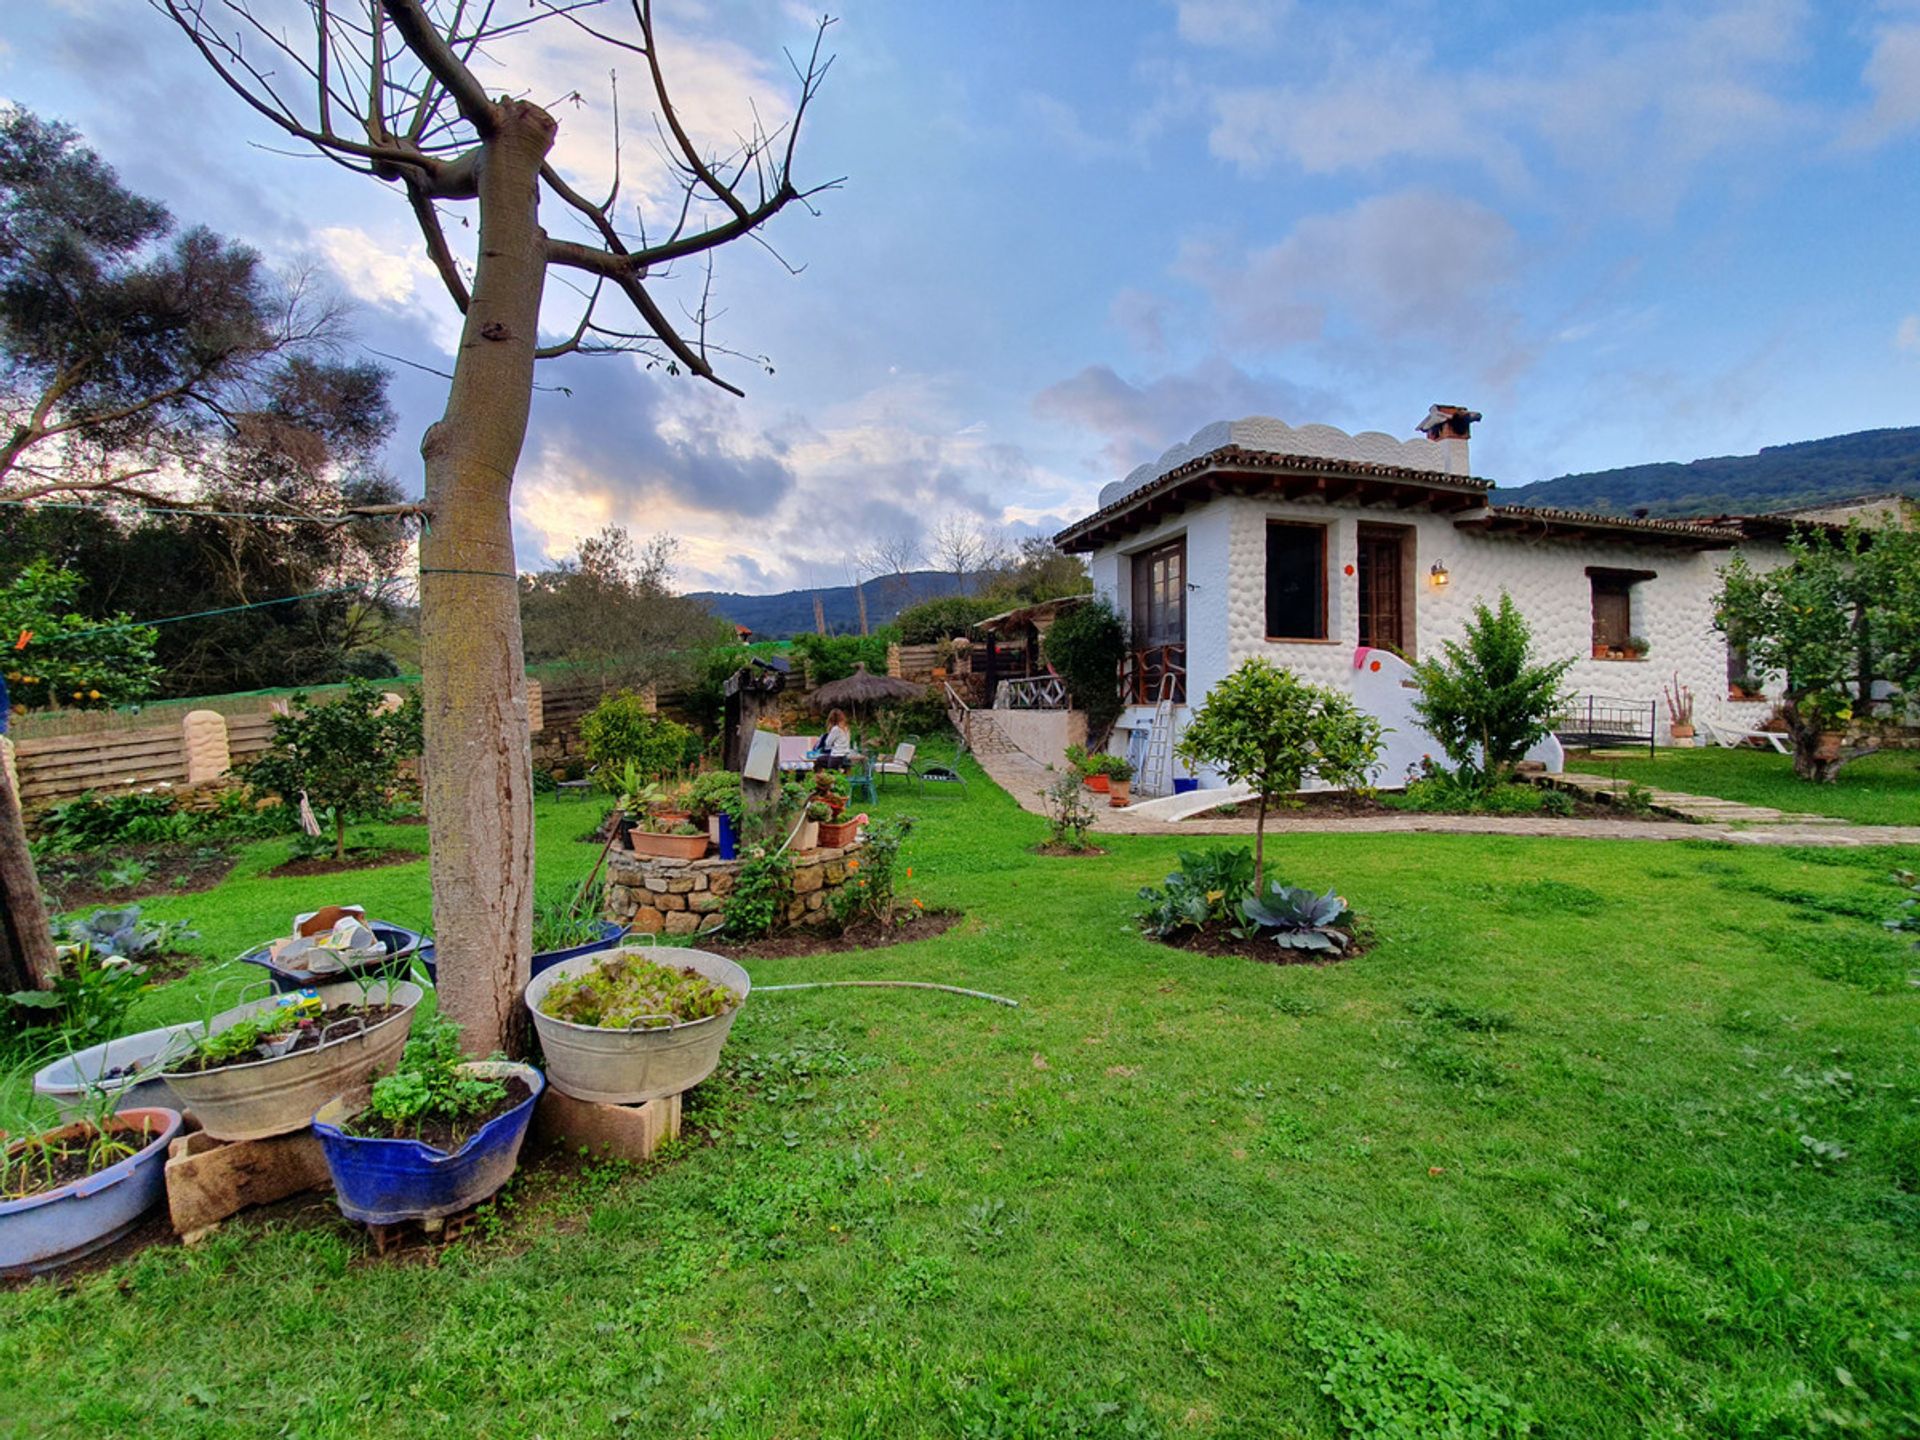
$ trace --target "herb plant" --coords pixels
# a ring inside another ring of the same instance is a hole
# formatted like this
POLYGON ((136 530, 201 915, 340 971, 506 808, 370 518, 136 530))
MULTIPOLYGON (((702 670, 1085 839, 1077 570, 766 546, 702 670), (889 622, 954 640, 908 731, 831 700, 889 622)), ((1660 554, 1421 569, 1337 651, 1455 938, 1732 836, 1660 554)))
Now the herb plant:
POLYGON ((672 968, 647 959, 635 950, 617 951, 578 975, 563 978, 550 987, 539 1003, 542 1014, 571 1023, 607 1029, 648 1029, 720 1016, 738 1004, 738 994, 688 968, 672 968))
POLYGON ((460 1026, 438 1014, 416 1020, 396 1069, 373 1084, 366 1108, 350 1123, 351 1133, 392 1138, 418 1136, 426 1122, 439 1119, 459 1131, 461 1121, 488 1112, 507 1096, 505 1081, 468 1072, 462 1068, 467 1058, 460 1047, 460 1026))

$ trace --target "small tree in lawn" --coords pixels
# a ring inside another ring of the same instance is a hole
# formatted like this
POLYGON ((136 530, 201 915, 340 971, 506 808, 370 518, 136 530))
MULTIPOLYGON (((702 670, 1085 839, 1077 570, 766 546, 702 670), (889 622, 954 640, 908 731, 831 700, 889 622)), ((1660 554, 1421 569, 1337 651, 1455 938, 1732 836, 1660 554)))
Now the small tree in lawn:
POLYGON ((1737 554, 1722 571, 1722 586, 1716 601, 1716 625, 1745 652, 1753 670, 1784 676, 1785 692, 1781 710, 1792 743, 1795 773, 1812 782, 1833 782, 1846 764, 1879 748, 1876 736, 1864 731, 1845 744, 1846 735, 1879 710, 1893 708, 1920 691, 1920 532, 1894 524, 1869 531, 1856 524, 1837 537, 1825 531, 1803 531, 1788 538, 1789 563, 1761 572, 1737 554))
POLYGON ((1379 758, 1384 728, 1342 692, 1302 681, 1291 672, 1256 656, 1214 686, 1182 736, 1177 751, 1186 764, 1214 766, 1232 782, 1249 784, 1257 796, 1254 894, 1264 894, 1264 827, 1271 798, 1297 790, 1309 773, 1331 784, 1364 783, 1379 758))
POLYGON ((1445 641, 1440 659, 1428 658, 1412 667, 1421 691, 1414 710, 1462 778, 1490 785, 1506 778, 1527 750, 1550 732, 1552 718, 1563 702, 1562 680, 1574 660, 1534 661, 1530 628, 1509 595, 1503 590, 1496 610, 1477 602, 1463 643, 1445 641))
POLYGON ((377 814, 388 804, 403 761, 422 752, 422 706, 417 692, 409 692, 398 708, 390 706, 375 685, 360 679, 348 684, 345 695, 332 703, 305 709, 305 695, 294 695, 292 714, 275 717, 273 747, 247 770, 250 784, 278 793, 287 804, 296 806, 303 791, 316 809, 332 808, 336 858, 345 858, 347 823, 377 814))

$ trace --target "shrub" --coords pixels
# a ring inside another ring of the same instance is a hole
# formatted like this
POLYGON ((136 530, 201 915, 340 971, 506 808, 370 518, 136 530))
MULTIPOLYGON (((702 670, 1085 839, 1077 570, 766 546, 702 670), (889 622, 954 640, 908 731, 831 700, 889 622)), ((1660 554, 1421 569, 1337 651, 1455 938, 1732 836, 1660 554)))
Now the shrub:
POLYGON ((1414 707, 1422 723, 1441 746, 1463 782, 1493 784, 1504 778, 1530 747, 1545 736, 1563 699, 1562 681, 1574 658, 1536 664, 1531 657, 1531 633, 1523 615, 1503 590, 1496 611, 1477 602, 1463 644, 1447 640, 1442 646, 1442 659, 1428 658, 1413 666, 1420 691, 1414 707))
POLYGON ((902 644, 931 644, 947 638, 968 636, 974 624, 1004 608, 994 601, 979 597, 953 595, 930 600, 905 608, 895 617, 902 644))
POLYGON ((1088 848, 1088 834, 1097 821, 1097 815, 1084 784, 1082 772, 1075 767, 1058 775, 1041 793, 1050 827, 1049 844, 1078 850, 1088 848))
POLYGON ((643 697, 625 690, 604 697, 580 723, 580 735, 587 758, 595 765, 623 771, 630 763, 644 780, 684 767, 698 754, 699 740, 691 730, 650 710, 643 697))
POLYGON ((756 846, 735 876, 733 887, 726 896, 725 911, 726 930, 734 937, 745 940, 765 936, 785 920, 787 907, 792 897, 792 867, 783 851, 756 846))
POLYGON ((1144 887, 1137 893, 1143 907, 1134 917, 1142 932, 1159 940, 1184 930, 1202 928, 1209 924, 1229 924, 1238 918, 1242 901, 1251 893, 1254 880, 1254 857, 1246 847, 1179 853, 1179 868, 1168 874, 1162 887, 1144 887))
POLYGON ((848 880, 828 898, 830 913, 842 928, 864 919, 884 926, 893 923, 900 853, 914 823, 910 816, 888 817, 868 826, 863 846, 847 860, 848 880))
POLYGON ((1119 673, 1126 651, 1126 625, 1105 597, 1098 597, 1062 612, 1049 629, 1043 641, 1043 658, 1061 675, 1075 704, 1086 714, 1090 738, 1103 738, 1122 709, 1119 673))
POLYGON ((273 747, 247 770, 248 782, 277 793, 291 806, 305 793, 314 808, 332 811, 336 857, 345 857, 348 822, 381 814, 389 804, 402 761, 422 753, 422 706, 418 692, 410 690, 397 708, 389 709, 379 690, 367 680, 353 680, 339 699, 324 705, 306 708, 304 694, 292 696, 293 713, 275 716, 273 747))
POLYGON ((1271 797, 1298 790, 1307 773, 1319 773, 1321 765, 1345 778, 1366 777, 1377 762, 1384 730, 1376 719, 1360 710, 1346 693, 1309 683, 1257 656, 1245 662, 1212 689, 1179 742, 1178 753, 1190 766, 1213 765, 1233 782, 1251 785, 1258 797, 1254 859, 1256 891, 1264 889, 1264 825, 1271 797))
POLYGON ((856 663, 864 664, 872 674, 886 675, 888 644, 899 639, 900 631, 896 626, 886 626, 868 636, 802 634, 793 638, 790 649, 795 661, 806 664, 809 679, 816 685, 845 678, 853 674, 856 663))

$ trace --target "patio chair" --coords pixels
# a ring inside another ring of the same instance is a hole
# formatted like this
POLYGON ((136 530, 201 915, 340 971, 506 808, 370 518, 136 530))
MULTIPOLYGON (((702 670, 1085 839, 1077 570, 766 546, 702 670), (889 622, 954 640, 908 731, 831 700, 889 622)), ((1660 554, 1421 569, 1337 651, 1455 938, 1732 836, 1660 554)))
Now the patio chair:
POLYGON ((873 774, 883 783, 886 776, 900 775, 918 783, 920 775, 913 761, 918 745, 911 741, 899 743, 891 757, 874 763, 872 767, 873 774))
POLYGON ((846 781, 849 797, 855 799, 863 799, 870 803, 877 803, 877 790, 873 763, 868 756, 856 755, 846 771, 846 781))
POLYGON ((590 768, 582 778, 570 780, 556 780, 555 785, 556 799, 563 798, 570 793, 576 794, 584 800, 593 788, 599 767, 595 766, 590 768))

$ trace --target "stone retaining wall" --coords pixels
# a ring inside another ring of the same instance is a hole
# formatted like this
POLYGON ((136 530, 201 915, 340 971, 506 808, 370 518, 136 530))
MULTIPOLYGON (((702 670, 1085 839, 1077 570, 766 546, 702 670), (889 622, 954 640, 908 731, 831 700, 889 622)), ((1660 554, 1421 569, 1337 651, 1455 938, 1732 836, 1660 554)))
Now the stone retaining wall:
MULTIPOLYGON (((606 918, 639 933, 686 935, 713 929, 722 922, 726 898, 744 861, 712 859, 683 861, 641 856, 623 850, 609 853, 606 918)), ((816 925, 829 923, 826 897, 846 883, 849 876, 848 860, 858 855, 858 846, 823 848, 793 857, 793 895, 787 914, 788 923, 816 925)))

